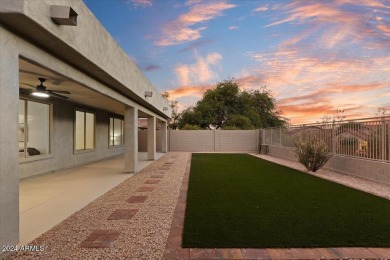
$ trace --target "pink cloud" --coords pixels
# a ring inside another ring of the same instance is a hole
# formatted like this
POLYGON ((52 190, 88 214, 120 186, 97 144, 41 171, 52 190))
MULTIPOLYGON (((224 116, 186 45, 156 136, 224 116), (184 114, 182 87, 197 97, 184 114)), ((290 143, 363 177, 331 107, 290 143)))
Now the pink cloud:
MULTIPOLYGON (((379 1, 371 0, 355 1, 351 0, 308 1, 300 0, 294 0, 287 4, 269 5, 269 10, 280 11, 281 15, 270 23, 267 30, 278 29, 277 25, 289 23, 293 25, 298 31, 278 45, 259 52, 247 52, 248 56, 258 63, 252 67, 243 69, 236 78, 242 88, 261 89, 265 84, 277 100, 277 108, 283 111, 283 115, 292 119, 293 124, 316 122, 324 115, 332 115, 337 108, 344 108, 347 118, 374 116, 377 107, 371 104, 381 104, 389 97, 390 80, 388 76, 390 72, 390 58, 388 54, 390 50, 389 37, 390 31, 386 14, 388 7, 379 1), (349 7, 364 6, 365 12, 358 8, 349 7)), ((178 64, 175 70, 178 81, 181 87, 171 90, 172 96, 181 99, 187 100, 191 97, 200 98, 207 89, 211 88, 211 81, 216 78, 216 69, 221 59, 216 55, 197 57, 193 64, 178 64)), ((179 28, 192 28, 196 30, 203 27, 192 27, 210 19, 196 15, 183 17, 179 28)), ((168 44, 172 44, 173 40, 169 38, 168 44)), ((201 38, 201 29, 197 37, 201 38)))
POLYGON ((384 33, 388 36, 390 36, 390 27, 382 24, 381 24, 377 26, 377 28, 384 32, 386 32, 384 33))
POLYGON ((168 91, 169 94, 172 99, 176 99, 188 96, 192 96, 199 97, 199 98, 203 96, 204 92, 213 87, 211 86, 213 85, 195 85, 191 86, 184 86, 174 89, 168 91))
POLYGON ((204 58, 195 53, 196 59, 196 63, 192 64, 177 64, 174 70, 179 83, 182 87, 184 85, 197 84, 202 84, 216 78, 217 74, 213 71, 212 66, 220 66, 219 62, 222 60, 222 55, 216 52, 208 54, 204 58))
POLYGON ((184 48, 179 50, 178 52, 184 52, 192 50, 196 50, 195 49, 211 43, 214 41, 208 40, 201 40, 190 44, 184 48))
POLYGON ((134 5, 136 7, 145 7, 152 6, 152 0, 128 0, 128 3, 130 3, 134 5))
POLYGON ((371 38, 371 42, 379 42, 382 47, 389 44, 383 41, 382 35, 377 33, 376 30, 379 29, 387 33, 385 26, 381 25, 377 26, 377 23, 381 21, 377 19, 377 8, 387 10, 389 7, 378 1, 372 0, 364 0, 360 1, 346 0, 316 1, 309 1, 295 0, 290 3, 285 5, 280 5, 272 8, 281 11, 282 17, 271 23, 265 27, 271 27, 287 23, 298 25, 303 24, 307 26, 300 34, 286 41, 282 45, 286 47, 292 45, 296 45, 311 36, 313 32, 322 34, 317 43, 318 46, 333 47, 341 43, 345 44, 365 38, 371 38), (350 8, 344 8, 352 5, 359 5, 364 7, 372 12, 362 13, 350 8), (369 20, 375 21, 370 24, 369 20))
POLYGON ((296 46, 294 47, 281 47, 274 50, 257 53, 247 53, 251 58, 259 62, 257 67, 253 67, 249 72, 245 72, 238 80, 243 87, 250 88, 257 88, 267 85, 274 95, 277 102, 277 107, 283 111, 283 115, 292 119, 292 123, 313 122, 336 108, 352 108, 348 111, 350 119, 352 114, 372 114, 372 109, 367 106, 379 96, 383 96, 382 92, 390 88, 390 78, 382 76, 390 73, 390 58, 386 56, 368 58, 364 57, 338 56, 336 51, 312 54, 307 47, 296 46), (358 106, 352 104, 360 104, 358 106))
POLYGON ((339 5, 351 4, 356 5, 366 6, 370 7, 383 8, 390 8, 390 7, 385 5, 379 1, 375 0, 358 0, 360 1, 352 0, 334 0, 335 3, 339 5))
POLYGON ((170 22, 165 25, 162 30, 162 35, 159 40, 154 43, 158 46, 168 46, 181 44, 185 42, 196 40, 201 38, 201 31, 208 27, 202 26, 195 28, 192 27, 198 24, 202 24, 217 17, 222 15, 225 10, 235 7, 237 5, 230 4, 224 0, 217 1, 219 2, 203 3, 196 1, 188 2, 189 5, 191 5, 189 12, 180 15, 177 19, 170 22))
POLYGON ((268 10, 269 8, 266 6, 263 6, 259 7, 253 10, 255 12, 263 12, 268 10))

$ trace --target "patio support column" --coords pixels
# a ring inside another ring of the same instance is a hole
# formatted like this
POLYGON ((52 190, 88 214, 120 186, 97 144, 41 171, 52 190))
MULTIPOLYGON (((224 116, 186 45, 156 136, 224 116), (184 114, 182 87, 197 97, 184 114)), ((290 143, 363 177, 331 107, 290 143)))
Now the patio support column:
POLYGON ((167 123, 166 121, 162 121, 161 126, 161 136, 162 148, 162 152, 165 153, 168 151, 167 146, 167 123))
POLYGON ((148 125, 147 152, 147 159, 150 160, 155 160, 156 156, 156 117, 152 116, 148 118, 148 125))
MULTIPOLYGON (((19 241, 19 169, 18 146, 19 138, 18 134, 19 128, 19 61, 17 45, 13 38, 1 26, 0 31, 0 124, 0 245, 16 245, 19 241)), ((4 252, 0 251, 0 255, 4 252)))
POLYGON ((138 166, 138 109, 134 107, 127 107, 125 111, 124 122, 125 145, 124 154, 125 168, 125 172, 132 173, 136 173, 138 166))

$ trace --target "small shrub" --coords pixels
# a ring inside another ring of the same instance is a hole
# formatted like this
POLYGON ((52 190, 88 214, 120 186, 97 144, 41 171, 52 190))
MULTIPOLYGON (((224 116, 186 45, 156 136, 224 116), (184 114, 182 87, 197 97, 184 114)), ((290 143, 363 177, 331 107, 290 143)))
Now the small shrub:
POLYGON ((239 130, 239 128, 235 126, 224 126, 223 125, 222 130, 239 130))
POLYGON ((186 124, 180 129, 183 130, 202 130, 202 129, 201 127, 197 125, 186 124))
POLYGON ((332 155, 329 151, 327 144, 322 140, 310 136, 303 139, 301 138, 294 142, 295 148, 295 153, 300 163, 305 166, 308 171, 316 172, 319 169, 330 159, 332 155))

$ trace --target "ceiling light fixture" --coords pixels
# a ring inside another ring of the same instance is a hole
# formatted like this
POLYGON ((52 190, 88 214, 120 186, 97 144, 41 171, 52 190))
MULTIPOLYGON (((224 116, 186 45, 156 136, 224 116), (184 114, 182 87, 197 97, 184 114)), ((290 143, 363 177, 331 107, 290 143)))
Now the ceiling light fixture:
POLYGON ((45 98, 48 98, 50 96, 47 92, 46 94, 46 88, 47 87, 43 86, 43 83, 47 80, 43 78, 39 78, 40 83, 41 84, 36 86, 36 91, 32 92, 31 94, 34 96, 45 98))
POLYGON ((151 91, 145 91, 145 97, 152 97, 153 96, 153 92, 151 91))
POLYGON ((35 96, 39 97, 48 98, 49 96, 49 94, 43 92, 37 91, 35 92, 33 92, 32 95, 35 96))

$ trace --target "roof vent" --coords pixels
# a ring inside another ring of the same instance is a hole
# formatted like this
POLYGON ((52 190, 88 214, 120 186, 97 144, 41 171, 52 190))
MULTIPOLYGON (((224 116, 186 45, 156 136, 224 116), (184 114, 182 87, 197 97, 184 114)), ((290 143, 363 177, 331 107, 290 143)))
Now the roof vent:
POLYGON ((51 18, 54 22, 55 23, 59 25, 64 25, 77 26, 77 18, 78 14, 69 6, 64 6, 52 5, 51 8, 51 18))

